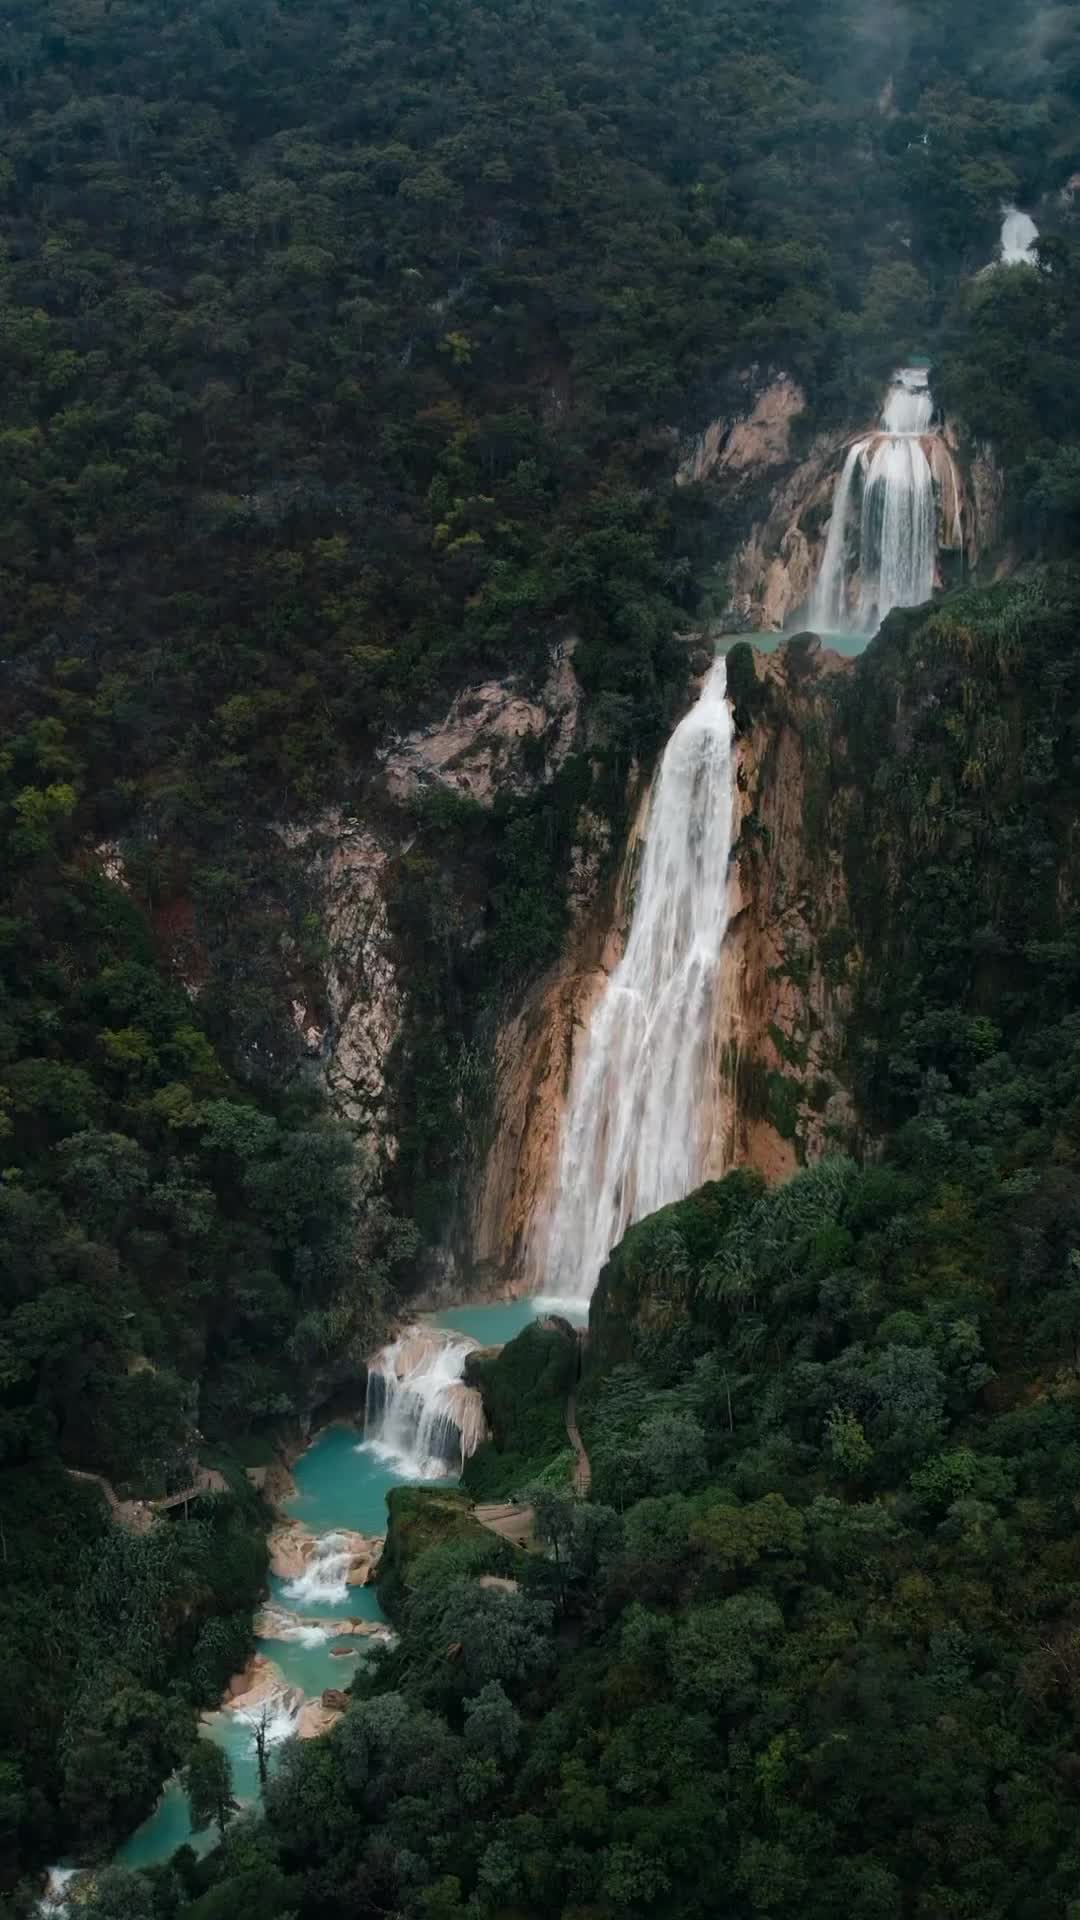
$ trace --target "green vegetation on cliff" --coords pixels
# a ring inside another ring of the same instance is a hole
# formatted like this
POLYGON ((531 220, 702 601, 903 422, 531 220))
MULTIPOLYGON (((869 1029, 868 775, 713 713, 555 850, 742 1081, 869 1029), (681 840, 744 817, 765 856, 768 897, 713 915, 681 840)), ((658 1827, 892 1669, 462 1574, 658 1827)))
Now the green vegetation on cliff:
MULTIPOLYGON (((865 1099, 884 1137, 880 1158, 827 1158, 774 1190, 739 1171, 633 1228, 606 1266, 593 1306, 590 1355, 577 1412, 594 1471, 590 1501, 549 1487, 535 1501, 542 1552, 515 1557, 516 1592, 478 1584, 467 1541, 431 1543, 414 1560, 398 1646, 369 1664, 348 1714, 326 1741, 291 1752, 269 1792, 264 1823, 235 1829, 206 1868, 159 1878, 147 1912, 234 1910, 250 1874, 272 1891, 264 1912, 320 1920, 366 1908, 427 1920, 674 1916, 831 1920, 844 1909, 873 1920, 1055 1920, 1071 1911, 1077 1879, 1075 1721, 1080 1575, 1074 1508, 1080 1445, 1080 1053, 1070 1008, 1077 747, 1073 687, 1080 584, 1060 573, 892 620, 836 701, 833 771, 843 819, 862 969, 855 1046, 865 1099), (999 755, 993 780, 972 777, 991 747, 999 755)), ((539 1433, 543 1373, 533 1329, 483 1368, 492 1408, 503 1391, 504 1436, 539 1433)), ((549 1380, 552 1435, 567 1385, 557 1368, 549 1380)))
POLYGON ((465 1377, 480 1390, 492 1438, 466 1463, 462 1483, 476 1500, 498 1500, 517 1495, 546 1470, 553 1467, 556 1477, 568 1481, 572 1460, 565 1424, 565 1401, 576 1380, 579 1364, 579 1345, 574 1331, 563 1321, 537 1321, 496 1354, 469 1357, 465 1377))
POLYGON ((473 1518, 471 1496, 457 1488, 402 1487, 393 1489, 387 1497, 388 1525, 385 1547, 379 1564, 378 1593, 383 1610, 396 1621, 404 1614, 410 1596, 421 1587, 458 1577, 499 1572, 506 1557, 501 1540, 487 1531, 473 1518))
MULTIPOLYGON (((176 1758, 193 1713, 228 1669, 260 1570, 246 1494, 143 1544, 121 1542, 75 1467, 143 1495, 183 1484, 199 1451, 306 1412, 375 1331, 423 1236, 441 1239, 484 1118, 484 1021, 496 996, 551 957, 563 927, 574 822, 585 798, 617 814, 631 761, 648 761, 682 693, 688 628, 740 529, 693 489, 670 486, 680 435, 745 401, 747 378, 784 367, 811 395, 806 427, 859 415, 898 353, 925 344, 973 431, 999 436, 1020 532, 1049 544, 1076 521, 1075 265, 1067 232, 1053 240, 1047 272, 957 291, 957 278, 991 258, 1000 199, 1054 194, 1073 169, 1078 66, 1071 21, 980 4, 869 10, 852 0, 678 0, 662 7, 583 0, 377 0, 357 18, 335 0, 8 0, 0 43, 5 135, 0 160, 0 1137, 0 1635, 14 1654, 0 1783, 0 1869, 5 1885, 52 1853, 106 1850, 176 1758), (327 951, 293 827, 327 806, 364 809, 380 746, 480 677, 542 678, 553 638, 575 635, 588 747, 538 796, 498 801, 482 827, 468 802, 420 806, 388 907, 411 991, 391 1075, 397 1157, 390 1194, 320 1108, 292 1010, 318 998, 327 951), (133 1611, 105 1655, 99 1633, 122 1586, 133 1611)), ((625 1807, 656 1795, 645 1748, 671 1745, 662 1702, 654 1736, 621 1748, 592 1800, 572 1720, 543 1721, 553 1604, 587 1636, 564 1681, 606 1727, 633 1690, 612 1658, 606 1501, 631 1510, 659 1457, 669 1475, 702 1452, 679 1368, 652 1328, 659 1425, 636 1431, 633 1382, 606 1375, 583 1397, 582 1420, 600 1422, 597 1523, 545 1519, 571 1553, 554 1591, 479 1604, 463 1575, 445 1645, 466 1649, 449 1674, 402 1655, 403 1706, 366 1701, 323 1828, 316 1817, 327 1749, 289 1760, 270 1829, 232 1839, 200 1911, 255 1911, 453 1913, 473 1895, 490 1910, 628 1910, 673 1898, 625 1807)), ((859 1074, 882 1125, 924 1113, 993 1156, 999 1092, 1040 1149, 1067 1139, 1071 949, 1045 910, 1046 843, 1061 844, 1069 672, 1055 652, 1022 774, 1010 728, 1027 692, 1009 667, 1000 721, 965 694, 947 742, 928 742, 919 817, 954 835, 940 861, 991 942, 947 974, 963 913, 937 913, 930 861, 916 913, 945 979, 924 1029, 913 944, 867 877, 860 912, 889 944, 897 1071, 872 1052, 891 1025, 866 1001, 859 1074), (978 845, 991 875, 964 881, 971 801, 1005 766, 1015 803, 978 845), (1012 923, 1025 860, 1043 914, 1029 955, 1012 923), (991 997, 1023 999, 1007 1082, 991 997), (1013 904, 997 933, 997 866, 1013 904)), ((522 1445, 473 1475, 536 1476, 559 1423, 542 1396, 521 1411, 522 1445)), ((954 668, 988 631, 978 606, 942 614, 941 647, 954 668)), ((863 862, 906 815, 907 793, 882 782, 864 829, 863 862)), ((695 1816, 664 1813, 675 1882, 695 1887, 695 1816)), ((697 1781, 713 1730, 693 1711, 682 1778, 697 1781)), ((851 736, 870 784, 876 748, 851 736)), ((785 1801, 779 1761, 761 1787, 785 1801)))

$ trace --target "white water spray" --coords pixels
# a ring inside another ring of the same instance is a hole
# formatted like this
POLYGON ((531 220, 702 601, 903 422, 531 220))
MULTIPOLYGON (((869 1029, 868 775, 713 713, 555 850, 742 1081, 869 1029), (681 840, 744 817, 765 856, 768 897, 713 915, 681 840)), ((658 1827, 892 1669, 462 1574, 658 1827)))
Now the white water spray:
POLYGON ((932 468, 923 441, 931 431, 933 404, 924 369, 900 369, 888 390, 881 417, 881 431, 857 441, 849 450, 835 493, 823 559, 807 613, 808 624, 820 632, 874 631, 895 607, 920 605, 932 596, 937 543, 937 515, 932 468), (858 509, 857 591, 853 593, 855 548, 852 539, 858 509))
POLYGON ((353 1546, 343 1534, 331 1532, 318 1536, 313 1551, 302 1572, 284 1586, 283 1593, 286 1598, 302 1607, 339 1604, 348 1598, 347 1577, 355 1556, 353 1546))
POLYGON ((1039 231, 1033 219, 1027 214, 1012 206, 1004 206, 1002 210, 1003 217, 999 247, 1001 265, 1024 264, 1030 266, 1035 266, 1034 248, 1039 236, 1039 231))
POLYGON ((299 1688, 289 1688, 269 1695, 266 1699, 251 1707, 235 1710, 236 1720, 250 1729, 252 1750, 256 1748, 256 1734, 262 1735, 268 1748, 275 1748, 296 1733, 301 1709, 304 1703, 304 1695, 299 1688))
POLYGON ((735 812, 731 714, 726 697, 726 662, 721 658, 710 668, 698 701, 672 734, 658 771, 646 828, 645 846, 627 947, 592 1014, 563 1122, 553 1201, 532 1253, 533 1282, 551 1304, 588 1300, 610 1250, 632 1222, 693 1190, 704 1177, 714 1139, 720 1083, 717 1007, 721 953, 729 919, 728 869, 735 812))
POLYGON ((365 1418, 365 1447, 407 1479, 445 1478, 456 1472, 487 1435, 479 1394, 462 1382, 465 1358, 478 1344, 466 1336, 413 1326, 369 1361, 365 1418))
POLYGON ((48 1869, 45 1890, 37 1904, 37 1912, 46 1920, 66 1920, 72 1911, 71 1894, 74 1890, 72 1884, 85 1870, 77 1867, 57 1866, 48 1869))

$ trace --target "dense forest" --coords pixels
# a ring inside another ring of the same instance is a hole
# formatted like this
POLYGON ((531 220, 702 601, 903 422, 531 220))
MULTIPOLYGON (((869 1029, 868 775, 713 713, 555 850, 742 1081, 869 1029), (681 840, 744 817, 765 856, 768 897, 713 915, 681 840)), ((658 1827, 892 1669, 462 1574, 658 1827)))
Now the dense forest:
POLYGON ((287 1749, 259 1820, 239 1819, 206 1865, 187 1852, 141 1879, 110 1869, 87 1907, 91 1916, 286 1915, 532 1916, 761 1915, 1056 1917, 1075 1909, 1078 1564, 1074 1484, 1080 1451, 1080 1230, 1076 854, 1079 583, 1056 572, 892 620, 853 677, 835 689, 829 783, 853 803, 847 858, 853 929, 865 953, 854 1033, 866 1110, 884 1139, 877 1159, 826 1158, 777 1189, 740 1170, 632 1227, 600 1279, 577 1411, 593 1469, 589 1500, 567 1488, 563 1397, 578 1364, 571 1329, 537 1324, 479 1367, 495 1439, 468 1465, 463 1493, 396 1492, 381 1592, 400 1629, 397 1644, 362 1669, 347 1716, 325 1740, 287 1749), (470 1519, 470 1494, 529 1493, 546 1553, 520 1554, 470 1519), (517 1579, 511 1595, 477 1583, 479 1573, 517 1579))
MULTIPOLYGON (((596 0, 274 5, 271 0, 4 0, 0 38, 0 839, 0 1630, 9 1656, 0 1773, 2 1883, 66 1852, 105 1857, 190 1747, 195 1717, 246 1653, 266 1518, 242 1468, 328 1395, 381 1331, 456 1193, 461 1036, 561 938, 570 824, 585 793, 617 816, 629 762, 651 758, 686 692, 685 632, 708 605, 738 529, 707 490, 671 486, 680 439, 726 408, 747 369, 787 369, 809 395, 803 430, 861 419, 904 352, 932 356, 939 396, 1004 462, 1014 555, 1060 564, 1080 517, 1080 258, 1069 184, 1080 165, 1080 28, 1071 10, 692 0, 611 8, 596 0), (320 954, 321 931, 284 826, 328 804, 361 804, 378 745, 479 673, 541 675, 553 635, 572 631, 593 733, 549 790, 480 821, 466 808, 420 808, 395 910, 415 986, 398 1072, 400 1152, 389 1180, 327 1111, 281 1009, 320 954), (150 1498, 187 1484, 198 1459, 229 1482, 185 1527, 121 1540, 99 1485, 150 1498), (1040 207, 1040 268, 981 277, 1009 199, 1040 207), (454 942, 453 895, 465 871, 486 912, 484 943, 454 942)), ((666 1588, 629 1607, 631 1522, 598 1471, 595 1508, 572 1514, 573 1569, 556 1583, 538 1562, 506 1655, 433 1675, 436 1638, 485 1643, 495 1619, 453 1581, 408 1602, 399 1650, 337 1736, 284 1766, 266 1829, 237 1828, 209 1876, 100 1883, 105 1914, 364 1911, 606 1913, 679 1898, 766 1912, 842 1896, 869 1912, 1062 1912, 1041 1871, 1071 1779, 1057 1720, 1068 1713, 1067 1392, 1046 1356, 1072 1355, 1067 1235, 1074 961, 1055 886, 1070 808, 1073 588, 1055 572, 1011 599, 972 594, 936 628, 897 618, 855 681, 848 743, 873 800, 850 864, 881 967, 851 1040, 861 1095, 889 1149, 882 1168, 806 1175, 787 1202, 727 1188, 685 1258, 710 1275, 737 1230, 761 1289, 761 1332, 695 1277, 685 1336, 633 1354, 590 1386, 582 1415, 621 1446, 631 1403, 687 1451, 680 1506, 640 1518, 675 1540, 666 1588), (996 1839, 1015 1815, 1035 1890, 993 1876, 938 1890, 933 1864, 988 1857, 977 1823, 915 1838, 879 1808, 848 1879, 823 1876, 825 1800, 857 1829, 856 1776, 921 1773, 848 1744, 862 1674, 905 1696, 912 1749, 931 1698, 929 1639, 956 1631, 973 1702, 938 1689, 968 1767, 1010 1663, 1036 1662, 985 1791, 996 1839), (894 671, 940 657, 940 704, 957 729, 925 740, 926 778, 951 796, 914 812, 912 759, 879 778, 894 671), (774 1442, 793 1451, 768 1484, 795 1532, 759 1575, 710 1560, 708 1513, 755 1506, 774 1442), (762 1615, 736 1692, 692 1700, 666 1661, 722 1624, 744 1585, 762 1615), (811 1682, 840 1634, 827 1596, 849 1551, 864 1648, 825 1707, 811 1682), (880 1354, 898 1352, 932 1412, 909 1447, 875 1411, 880 1354), (874 1532, 886 1510, 899 1531, 873 1550, 809 1541, 816 1500, 874 1532), (978 1580, 949 1515, 958 1498, 1002 1502, 978 1580), (929 1499, 911 1490, 941 1435, 975 1465, 929 1499), (773 1622, 820 1636, 787 1719, 773 1699, 800 1660, 773 1622), (820 1245, 788 1298, 801 1193, 820 1245), (876 849, 891 838, 912 897, 881 898, 876 849), (978 720, 974 777, 935 763, 978 720), (898 1593, 887 1659, 870 1590, 898 1593), (1005 675, 1000 713, 961 690, 1005 675), (476 1616, 451 1632, 439 1611, 446 1593, 476 1616), (718 1424, 715 1381, 746 1377, 718 1424), (761 1851, 735 1872, 724 1832, 761 1851), (631 1838, 651 1805, 658 1838, 631 1838), (670 1801, 649 1771, 662 1751, 670 1801)), ((642 1466, 642 1500, 676 1498, 642 1466)), ((551 1464, 519 1445, 525 1479, 551 1464)))

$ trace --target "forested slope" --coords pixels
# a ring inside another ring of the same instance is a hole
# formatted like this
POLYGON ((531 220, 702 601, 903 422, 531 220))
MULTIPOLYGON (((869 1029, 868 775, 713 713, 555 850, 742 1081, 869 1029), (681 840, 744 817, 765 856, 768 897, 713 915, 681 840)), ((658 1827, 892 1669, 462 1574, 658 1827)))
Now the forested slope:
POLYGON ((137 1549, 121 1576, 103 1505, 63 1469, 94 1470, 144 1494, 183 1482, 195 1454, 301 1416, 374 1334, 444 1208, 460 1131, 460 1040, 495 994, 549 957, 562 929, 569 823, 585 792, 617 811, 629 761, 653 754, 685 687, 679 644, 731 534, 694 490, 670 487, 679 434, 726 407, 748 367, 785 367, 808 388, 808 425, 862 415, 899 352, 942 347, 955 404, 1008 455, 1016 524, 1028 546, 1069 537, 1078 417, 1071 213, 1056 197, 1054 271, 960 286, 992 253, 1001 197, 1056 196, 1075 166, 1077 50, 1072 18, 917 6, 889 18, 827 5, 546 6, 201 4, 8 0, 0 34, 0 717, 0 1129, 3 1133, 0 1368, 0 1623, 10 1658, 2 1812, 5 1874, 68 1848, 106 1850, 151 1796, 236 1654, 259 1576, 258 1516, 243 1489, 181 1546, 137 1549), (421 811, 399 903, 418 1009, 397 1066, 401 1152, 387 1193, 309 1084, 287 1008, 322 951, 308 886, 283 826, 329 804, 362 804, 376 746, 473 675, 541 672, 552 635, 568 631, 590 709, 590 746, 538 800, 499 808, 482 829, 467 808, 421 811), (467 952, 447 904, 468 864, 486 938, 467 952), (90 1793, 64 1772, 92 1723, 105 1730, 90 1793), (120 1586, 132 1592, 133 1625, 98 1655, 120 1586))
POLYGON ((592 1499, 571 1497, 562 1420, 574 1341, 533 1328, 480 1370, 498 1441, 469 1466, 488 1493, 529 1493, 545 1552, 512 1561, 518 1593, 477 1584, 480 1573, 507 1574, 507 1546, 421 1493, 395 1516, 393 1595, 401 1640, 359 1676, 349 1714, 325 1741, 286 1753, 259 1826, 239 1825, 205 1870, 182 1860, 141 1889, 106 1880, 91 1913, 127 1898, 139 1914, 295 1913, 312 1920, 367 1910, 433 1917, 683 1915, 974 1916, 1040 1920, 1070 1912, 1076 1875, 1076 1655, 1080 1602, 1074 1487, 1080 1444, 1077 1132, 1080 1096, 1076 1019, 1077 579, 1059 574, 891 621, 837 699, 829 784, 863 796, 847 855, 865 968, 855 1040, 869 1106, 888 1137, 878 1162, 826 1159, 773 1191, 742 1170, 634 1226, 600 1279, 578 1415, 592 1465, 592 1499))

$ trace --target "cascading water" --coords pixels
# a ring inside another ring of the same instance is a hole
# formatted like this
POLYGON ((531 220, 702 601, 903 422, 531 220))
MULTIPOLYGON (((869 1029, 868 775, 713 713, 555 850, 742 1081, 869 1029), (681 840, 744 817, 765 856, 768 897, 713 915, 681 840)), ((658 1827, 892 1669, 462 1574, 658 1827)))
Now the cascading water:
POLYGON ((1002 207, 1003 216, 999 247, 1000 263, 1004 265, 1025 264, 1035 266, 1034 248, 1039 236, 1038 229, 1033 219, 1027 214, 1012 206, 1002 207))
POLYGON ((283 1589, 284 1597, 302 1607, 339 1604, 348 1598, 347 1577, 355 1556, 353 1545, 343 1534, 331 1532, 318 1536, 311 1556, 302 1572, 287 1582, 283 1589))
POLYGON ((253 1748, 258 1733, 270 1748, 280 1745, 297 1732, 300 1711, 304 1701, 303 1693, 298 1688, 287 1688, 268 1695, 265 1700, 254 1706, 237 1710, 235 1719, 250 1730, 253 1748))
POLYGON ((537 1290, 553 1302, 588 1300, 609 1251, 632 1222, 693 1190, 703 1179, 712 1144, 720 1079, 716 1021, 721 952, 729 918, 728 871, 735 811, 731 715, 726 696, 726 662, 721 658, 710 668, 697 703, 672 734, 658 771, 646 828, 645 846, 627 947, 593 1012, 563 1123, 553 1201, 532 1249, 532 1279, 537 1290))
POLYGON ((365 1416, 365 1446, 408 1479, 444 1478, 457 1471, 487 1435, 478 1393, 463 1384, 464 1357, 478 1344, 465 1336, 412 1327, 369 1362, 365 1416))
POLYGON ((822 632, 872 631, 897 607, 920 605, 932 597, 937 541, 937 515, 932 467, 923 442, 931 431, 933 404, 924 370, 915 368, 898 371, 888 391, 881 418, 881 431, 857 441, 849 450, 835 493, 822 563, 807 613, 808 625, 822 632), (859 487, 862 499, 858 509, 857 593, 852 592, 855 574, 852 538, 859 487))

